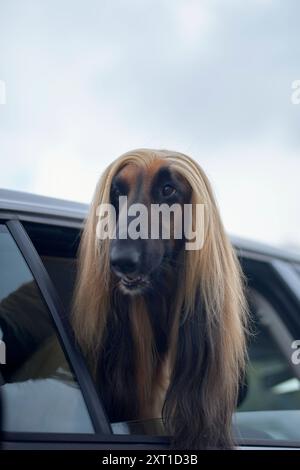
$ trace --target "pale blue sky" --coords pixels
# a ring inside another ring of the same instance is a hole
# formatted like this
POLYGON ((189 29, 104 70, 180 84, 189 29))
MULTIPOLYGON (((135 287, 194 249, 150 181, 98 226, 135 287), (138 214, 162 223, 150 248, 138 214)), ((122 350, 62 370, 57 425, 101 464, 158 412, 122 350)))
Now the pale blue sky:
POLYGON ((0 106, 0 187, 89 202, 99 175, 107 164, 124 151, 138 147, 170 148, 187 153, 197 159, 212 180, 226 228, 230 233, 280 245, 300 245, 300 105, 291 105, 291 83, 300 77, 299 47, 300 41, 300 3, 295 0, 45 0, 0 0, 0 79, 6 82, 7 103, 0 106))

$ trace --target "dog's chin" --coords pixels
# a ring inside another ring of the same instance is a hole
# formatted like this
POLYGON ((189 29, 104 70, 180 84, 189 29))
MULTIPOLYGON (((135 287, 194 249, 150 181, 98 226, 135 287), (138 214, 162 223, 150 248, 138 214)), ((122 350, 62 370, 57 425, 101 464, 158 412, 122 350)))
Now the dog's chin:
POLYGON ((142 295, 146 293, 149 289, 151 285, 151 283, 148 277, 144 276, 139 276, 133 279, 131 277, 130 279, 125 277, 120 279, 118 285, 119 290, 125 295, 134 296, 142 295))

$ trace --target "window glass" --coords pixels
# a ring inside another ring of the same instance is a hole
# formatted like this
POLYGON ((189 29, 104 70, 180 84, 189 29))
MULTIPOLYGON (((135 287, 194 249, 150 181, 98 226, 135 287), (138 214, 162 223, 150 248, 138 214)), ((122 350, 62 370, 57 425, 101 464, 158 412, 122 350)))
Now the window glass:
POLYGON ((254 297, 250 303, 252 307, 252 336, 248 346, 249 360, 247 371, 246 390, 245 397, 238 409, 234 420, 236 435, 239 437, 270 440, 295 441, 300 441, 300 369, 292 361, 292 347, 293 339, 285 326, 281 321, 277 312, 264 297, 254 292, 254 297))
POLYGON ((2 427, 4 431, 23 432, 94 433, 93 427, 80 389, 59 342, 51 316, 43 300, 31 273, 13 239, 5 227, 0 225, 0 336, 5 347, 1 351, 5 364, 1 364, 1 395, 3 403, 3 414, 2 427))
POLYGON ((267 328, 260 324, 256 331, 255 338, 249 348, 250 363, 248 369, 248 391, 245 400, 240 409, 243 410, 264 410, 291 409, 300 408, 300 382, 295 373, 291 370, 287 359, 280 350, 267 328))

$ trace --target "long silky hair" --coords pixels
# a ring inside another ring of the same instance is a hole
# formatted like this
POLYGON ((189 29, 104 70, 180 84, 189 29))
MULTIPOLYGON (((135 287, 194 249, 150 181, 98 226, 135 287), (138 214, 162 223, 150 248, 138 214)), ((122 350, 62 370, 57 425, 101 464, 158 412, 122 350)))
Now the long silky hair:
MULTIPOLYGON (((192 203, 204 204, 204 243, 202 249, 195 251, 182 250, 178 275, 180 279, 171 307, 172 325, 170 332, 171 366, 168 389, 165 397, 162 415, 167 431, 173 435, 173 446, 179 449, 228 448, 233 445, 231 434, 232 414, 236 406, 240 382, 243 378, 246 354, 245 337, 247 314, 242 272, 233 249, 224 229, 209 181, 201 167, 192 159, 181 153, 165 150, 138 149, 121 156, 106 169, 97 185, 81 241, 78 263, 78 275, 72 315, 73 326, 78 341, 96 378, 99 373, 99 358, 103 355, 108 332, 114 334, 112 325, 123 330, 118 336, 118 350, 132 350, 131 356, 136 374, 130 370, 130 364, 122 362, 121 354, 115 353, 112 374, 118 374, 116 393, 122 388, 122 380, 129 383, 131 379, 137 381, 137 395, 143 406, 150 397, 151 381, 155 380, 153 369, 157 364, 152 326, 146 304, 141 297, 132 297, 121 320, 117 311, 116 294, 111 282, 109 255, 109 240, 96 239, 97 206, 102 203, 109 203, 112 179, 121 168, 130 163, 146 167, 156 159, 163 160, 189 183, 192 190, 192 203), (132 322, 130 329, 126 323, 132 322)), ((134 396, 130 403, 134 408, 136 401, 134 396)), ((126 388, 125 393, 131 394, 126 388)))

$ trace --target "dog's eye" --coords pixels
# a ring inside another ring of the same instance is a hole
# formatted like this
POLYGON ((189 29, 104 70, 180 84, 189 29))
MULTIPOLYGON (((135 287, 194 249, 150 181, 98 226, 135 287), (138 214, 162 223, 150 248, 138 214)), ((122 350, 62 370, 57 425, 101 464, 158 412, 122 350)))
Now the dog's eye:
POLYGON ((176 189, 172 186, 168 184, 166 184, 162 189, 162 193, 164 197, 168 197, 176 193, 176 189))

